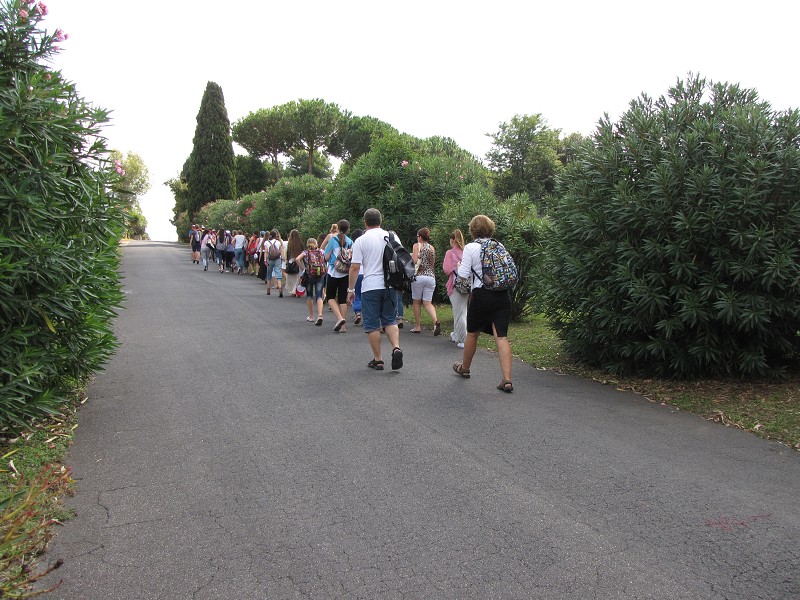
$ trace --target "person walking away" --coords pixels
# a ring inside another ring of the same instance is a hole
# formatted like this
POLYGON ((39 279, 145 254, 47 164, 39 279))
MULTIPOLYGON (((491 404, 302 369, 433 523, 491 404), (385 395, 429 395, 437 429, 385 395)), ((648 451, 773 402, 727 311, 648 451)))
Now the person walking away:
POLYGON ((329 232, 324 237, 320 242, 318 237, 318 243, 319 247, 323 252, 327 252, 327 245, 332 236, 333 237, 338 236, 339 232, 339 228, 338 223, 331 224, 329 232))
POLYGON ((412 258, 417 267, 416 278, 411 284, 412 298, 412 305, 415 322, 415 326, 411 333, 421 333, 421 308, 424 307, 434 323, 433 335, 438 336, 441 332, 441 326, 438 320, 435 307, 432 302, 436 283, 434 274, 435 256, 435 249, 430 242, 430 230, 426 226, 417 232, 417 242, 413 245, 412 258))
POLYGON ((364 214, 365 232, 354 243, 352 260, 348 278, 348 298, 352 301, 355 295, 355 286, 359 273, 363 269, 362 289, 361 293, 363 322, 373 356, 367 366, 376 370, 383 370, 381 329, 384 329, 392 347, 391 362, 392 371, 403 367, 403 352, 400 347, 399 330, 396 320, 397 311, 394 290, 387 287, 383 266, 383 259, 388 233, 381 227, 382 215, 376 208, 368 208, 364 214))
POLYGON ((243 234, 242 230, 236 230, 233 241, 234 245, 235 262, 236 264, 235 270, 239 275, 243 274, 245 267, 245 255, 247 240, 246 236, 243 234))
POLYGON ((266 263, 264 260, 265 253, 264 251, 266 239, 266 231, 261 231, 259 235, 256 253, 254 257, 255 263, 256 263, 257 277, 263 281, 266 279, 266 263))
POLYGON ((458 347, 463 349, 466 338, 466 321, 468 298, 468 293, 462 292, 455 288, 455 279, 457 275, 457 270, 461 263, 465 244, 464 236, 460 229, 456 229, 451 233, 449 241, 451 247, 445 254, 443 262, 443 271, 448 277, 446 288, 453 310, 454 330, 451 335, 451 339, 458 347))
POLYGON ((199 225, 193 224, 190 231, 190 244, 193 264, 199 264, 200 262, 201 241, 202 235, 201 229, 199 225))
POLYGON ((296 288, 299 281, 300 264, 296 257, 303 252, 303 244, 299 233, 296 229, 292 229, 289 234, 286 245, 286 250, 285 277, 284 289, 292 296, 296 296, 296 288))
POLYGON ((223 273, 225 269, 225 258, 228 241, 226 231, 222 228, 218 229, 216 244, 216 255, 219 273, 223 273))
POLYGON ((211 231, 207 229, 202 232, 200 253, 204 272, 208 271, 209 255, 211 243, 211 231))
POLYGON ((477 341, 481 332, 492 334, 495 340, 503 381, 496 387, 500 390, 509 393, 513 392, 512 375, 512 354, 507 335, 511 312, 510 294, 508 290, 497 291, 484 288, 482 263, 484 253, 496 229, 495 223, 486 215, 477 215, 469 222, 469 231, 473 241, 467 244, 463 251, 462 260, 457 272, 459 277, 472 277, 471 297, 467 311, 467 332, 462 361, 453 365, 453 370, 463 378, 469 378, 471 365, 477 346, 477 341))
POLYGON ((252 276, 256 274, 256 268, 255 255, 257 250, 258 240, 258 232, 253 232, 247 242, 245 256, 245 261, 248 274, 252 276))
POLYGON ((228 271, 233 272, 234 268, 233 264, 235 256, 235 247, 232 234, 230 230, 226 230, 226 237, 227 243, 225 257, 225 266, 228 271))
POLYGON ((305 285, 308 311, 309 315, 306 321, 313 322, 320 327, 323 323, 323 303, 325 260, 323 252, 318 247, 318 241, 314 238, 308 238, 307 243, 307 249, 295 257, 295 262, 304 264, 304 270, 307 280, 305 285), (316 318, 313 313, 314 304, 316 304, 316 318))
MULTIPOLYGON (((354 315, 353 323, 356 325, 360 324, 362 320, 361 309, 362 311, 361 292, 363 277, 363 266, 359 272, 358 278, 355 285, 355 295, 352 304, 354 315)), ((354 242, 364 233, 364 229, 357 229, 352 233, 351 238, 354 242)))
POLYGON ((348 276, 351 262, 350 260, 353 242, 347 235, 349 228, 349 221, 343 219, 338 222, 338 234, 329 238, 325 252, 325 257, 328 262, 328 280, 326 294, 327 301, 337 320, 334 331, 338 333, 346 333, 346 319, 348 295, 348 276))
POLYGON ((270 290, 272 279, 275 279, 276 288, 279 293, 279 297, 283 298, 282 283, 282 262, 281 258, 282 248, 282 243, 279 232, 275 229, 270 231, 269 241, 265 244, 265 251, 267 262, 267 271, 266 275, 267 295, 270 295, 270 290))

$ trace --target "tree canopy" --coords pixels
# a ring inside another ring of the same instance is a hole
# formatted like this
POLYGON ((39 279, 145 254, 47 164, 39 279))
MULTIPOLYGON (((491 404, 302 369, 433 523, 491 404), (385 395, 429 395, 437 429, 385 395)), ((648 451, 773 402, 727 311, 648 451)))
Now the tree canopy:
POLYGON ((495 193, 502 198, 507 198, 514 194, 525 193, 535 202, 541 204, 544 197, 553 193, 555 189, 556 177, 562 165, 558 154, 562 146, 559 140, 560 130, 549 128, 541 114, 514 116, 510 122, 501 124, 498 132, 489 135, 492 139, 492 147, 487 154, 487 161, 494 174, 493 180, 495 193))

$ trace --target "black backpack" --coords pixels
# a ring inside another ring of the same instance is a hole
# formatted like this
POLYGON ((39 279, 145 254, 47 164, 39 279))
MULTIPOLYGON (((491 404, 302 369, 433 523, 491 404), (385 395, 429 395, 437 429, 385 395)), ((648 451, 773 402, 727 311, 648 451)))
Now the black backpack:
POLYGON ((390 232, 389 235, 385 236, 386 245, 384 249, 383 262, 383 266, 385 283, 387 288, 393 288, 400 291, 410 290, 410 284, 415 278, 415 266, 413 262, 411 254, 402 245, 394 234, 390 232))

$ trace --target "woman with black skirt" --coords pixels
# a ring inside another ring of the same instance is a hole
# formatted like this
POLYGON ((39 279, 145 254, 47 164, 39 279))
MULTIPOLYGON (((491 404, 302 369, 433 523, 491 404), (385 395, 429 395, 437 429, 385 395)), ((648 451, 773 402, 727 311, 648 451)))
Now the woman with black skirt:
POLYGON ((508 290, 496 291, 483 288, 482 255, 484 245, 494 234, 496 227, 494 222, 486 215, 477 215, 469 222, 469 231, 473 240, 464 247, 462 260, 458 270, 458 275, 472 280, 471 296, 467 312, 467 334, 464 346, 462 362, 453 364, 453 370, 463 378, 469 378, 471 363, 477 348, 478 337, 483 332, 494 336, 502 374, 502 382, 496 387, 500 390, 509 393, 513 392, 512 375, 512 354, 507 335, 511 312, 510 294, 508 290))

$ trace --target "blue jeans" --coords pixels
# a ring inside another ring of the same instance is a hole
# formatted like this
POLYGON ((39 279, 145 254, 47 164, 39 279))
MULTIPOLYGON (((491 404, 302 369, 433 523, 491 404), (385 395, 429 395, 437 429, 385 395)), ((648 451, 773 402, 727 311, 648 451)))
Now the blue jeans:
POLYGON ((359 273, 355 287, 355 292, 353 304, 353 311, 356 313, 361 313, 362 307, 361 290, 363 279, 363 275, 359 273))
POLYGON ((244 248, 238 248, 234 250, 236 264, 239 266, 240 270, 244 270, 245 266, 244 255, 244 248))
POLYGON ((320 277, 315 280, 310 279, 307 287, 306 288, 306 292, 308 300, 324 299, 324 277, 320 277))

